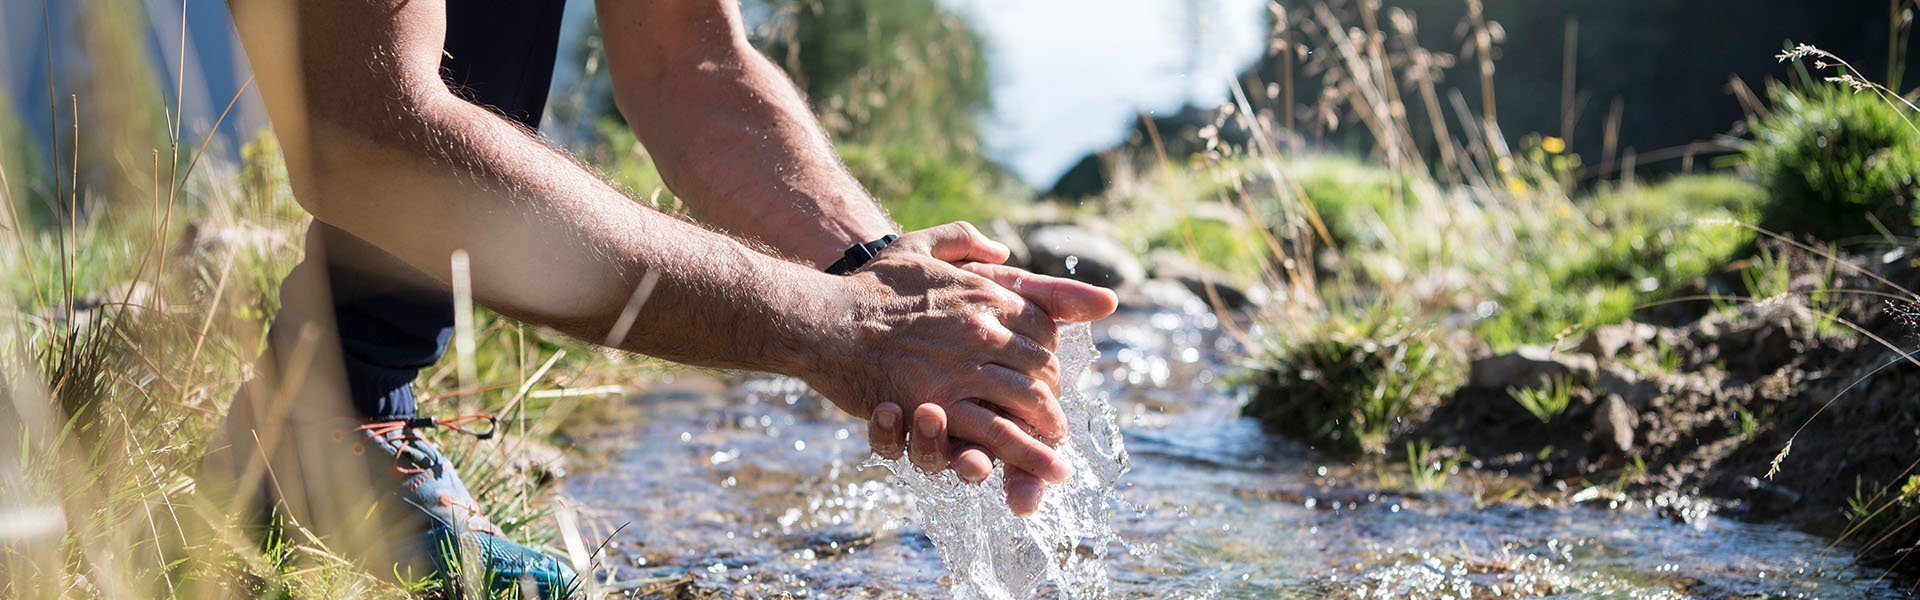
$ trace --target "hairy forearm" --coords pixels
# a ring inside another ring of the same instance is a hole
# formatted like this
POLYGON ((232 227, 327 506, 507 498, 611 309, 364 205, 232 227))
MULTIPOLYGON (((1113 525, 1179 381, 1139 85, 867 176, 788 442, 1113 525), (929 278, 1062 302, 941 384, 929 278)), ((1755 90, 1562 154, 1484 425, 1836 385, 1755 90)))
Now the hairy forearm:
MULTIPOLYGON (((898 229, 838 160, 829 140, 797 90, 784 74, 739 37, 716 31, 709 39, 690 40, 676 53, 626 57, 627 67, 616 70, 614 81, 616 102, 638 137, 646 145, 670 188, 705 222, 740 236, 751 238, 820 267, 833 262, 847 247, 898 229)), ((639 52, 611 41, 609 52, 639 52)))
POLYGON ((371 242, 413 266, 446 282, 450 276, 449 257, 457 248, 469 253, 476 300, 509 316, 549 326, 593 342, 603 342, 647 273, 659 278, 619 348, 703 366, 791 372, 804 334, 814 328, 835 278, 755 252, 736 241, 634 203, 564 156, 505 120, 449 94, 434 93, 379 123, 314 123, 312 169, 293 174, 304 202, 319 218, 371 242))

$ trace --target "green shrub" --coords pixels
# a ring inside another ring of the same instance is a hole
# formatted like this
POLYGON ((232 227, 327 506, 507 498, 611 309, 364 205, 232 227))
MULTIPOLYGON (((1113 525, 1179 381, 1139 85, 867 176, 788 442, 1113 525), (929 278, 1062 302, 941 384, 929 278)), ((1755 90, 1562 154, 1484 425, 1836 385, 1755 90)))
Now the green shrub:
POLYGON ((785 68, 805 92, 835 138, 865 143, 902 143, 945 157, 978 156, 978 118, 991 104, 990 63, 982 40, 955 11, 934 0, 771 0, 767 5, 777 16, 774 30, 763 33, 758 45, 785 68))
POLYGON ((995 192, 993 186, 1001 179, 983 163, 938 157, 905 144, 880 145, 845 145, 840 148, 841 157, 850 171, 890 212, 894 219, 909 231, 955 221, 968 221, 983 227, 990 219, 1004 214, 1007 201, 995 192))
POLYGON ((1458 386, 1461 375, 1458 358, 1447 351, 1433 330, 1413 324, 1390 308, 1378 307, 1353 315, 1334 315, 1315 325, 1315 329, 1285 341, 1269 352, 1268 367, 1253 374, 1255 393, 1242 412, 1261 421, 1270 430, 1314 444, 1317 448, 1338 454, 1383 453, 1387 443, 1402 425, 1419 422, 1438 402, 1442 396, 1458 386))
POLYGON ((1771 229, 1809 234, 1825 240, 1875 233, 1875 220, 1896 234, 1912 233, 1915 223, 1914 201, 1920 189, 1920 133, 1900 113, 1904 110, 1870 93, 1857 93, 1846 88, 1825 84, 1801 89, 1776 86, 1771 90, 1775 108, 1754 127, 1754 141, 1744 153, 1756 176, 1772 197, 1761 224, 1771 229))
POLYGON ((1394 237, 1383 217, 1403 208, 1412 192, 1405 179, 1384 168, 1343 158, 1323 157, 1297 163, 1293 170, 1301 191, 1317 212, 1337 247, 1344 251, 1360 248, 1379 248, 1394 237))
POLYGON ((1175 219, 1172 225, 1148 242, 1151 249, 1170 249, 1181 253, 1199 262, 1251 280, 1261 274, 1270 258, 1268 247, 1260 232, 1253 227, 1218 218, 1184 215, 1175 219))

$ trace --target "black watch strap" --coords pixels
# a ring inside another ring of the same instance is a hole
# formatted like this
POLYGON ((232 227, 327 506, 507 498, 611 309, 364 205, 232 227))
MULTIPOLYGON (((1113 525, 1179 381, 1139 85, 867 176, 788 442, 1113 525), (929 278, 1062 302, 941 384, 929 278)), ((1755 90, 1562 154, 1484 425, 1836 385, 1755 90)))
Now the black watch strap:
POLYGON ((841 259, 826 268, 825 273, 836 275, 848 275, 865 264, 880 252, 892 244, 900 236, 893 234, 888 234, 878 239, 871 241, 854 245, 847 250, 841 259))

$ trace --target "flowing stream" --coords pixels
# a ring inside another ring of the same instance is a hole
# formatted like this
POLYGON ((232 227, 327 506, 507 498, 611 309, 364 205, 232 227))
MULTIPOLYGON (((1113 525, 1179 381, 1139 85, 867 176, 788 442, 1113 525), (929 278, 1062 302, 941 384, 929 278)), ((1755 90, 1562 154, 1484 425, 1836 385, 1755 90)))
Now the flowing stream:
MULTIPOLYGON (((1708 503, 1675 493, 1653 502, 1575 502, 1578 492, 1528 502, 1500 501, 1533 482, 1461 470, 1434 491, 1414 491, 1403 467, 1348 467, 1265 431, 1236 412, 1245 395, 1226 382, 1244 353, 1203 305, 1194 303, 1175 309, 1122 312, 1090 328, 1100 354, 1078 384, 1086 397, 1111 399, 1132 467, 1100 501, 1112 512, 1113 544, 1092 538, 1047 549, 1052 579, 1034 584, 1037 596, 1186 597, 1643 597, 1901 597, 1907 588, 1854 563, 1845 548, 1781 525, 1745 523, 1711 514, 1708 503)), ((631 401, 629 417, 595 434, 593 444, 619 448, 604 465, 564 483, 597 540, 611 535, 599 562, 615 581, 669 581, 653 588, 731 596, 868 597, 943 597, 978 593, 941 561, 939 528, 956 523, 1007 525, 1011 518, 975 504, 934 513, 931 538, 924 501, 894 481, 887 467, 871 465, 862 423, 843 415, 793 381, 767 377, 726 378, 695 373, 680 376, 631 401)), ((1007 552, 1022 542, 1006 528, 961 544, 975 553, 1007 552)), ((1002 585, 1032 571, 996 572, 1002 585)))

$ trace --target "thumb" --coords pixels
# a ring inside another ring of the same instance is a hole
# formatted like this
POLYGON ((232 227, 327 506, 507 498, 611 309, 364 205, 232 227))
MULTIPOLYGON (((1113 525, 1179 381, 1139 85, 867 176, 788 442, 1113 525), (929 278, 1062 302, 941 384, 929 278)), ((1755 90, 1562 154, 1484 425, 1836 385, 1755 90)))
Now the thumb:
POLYGON ((1038 306, 1056 321, 1086 322, 1103 318, 1113 313, 1117 307, 1117 297, 1112 291, 1074 280, 1037 274, 1022 269, 996 264, 967 263, 962 268, 988 279, 1012 291, 1038 306))
POLYGON ((904 234, 894 246, 907 248, 926 253, 939 260, 950 263, 972 262, 998 264, 1006 261, 1010 254, 1009 249, 1004 245, 987 238, 970 223, 961 221, 904 234))

